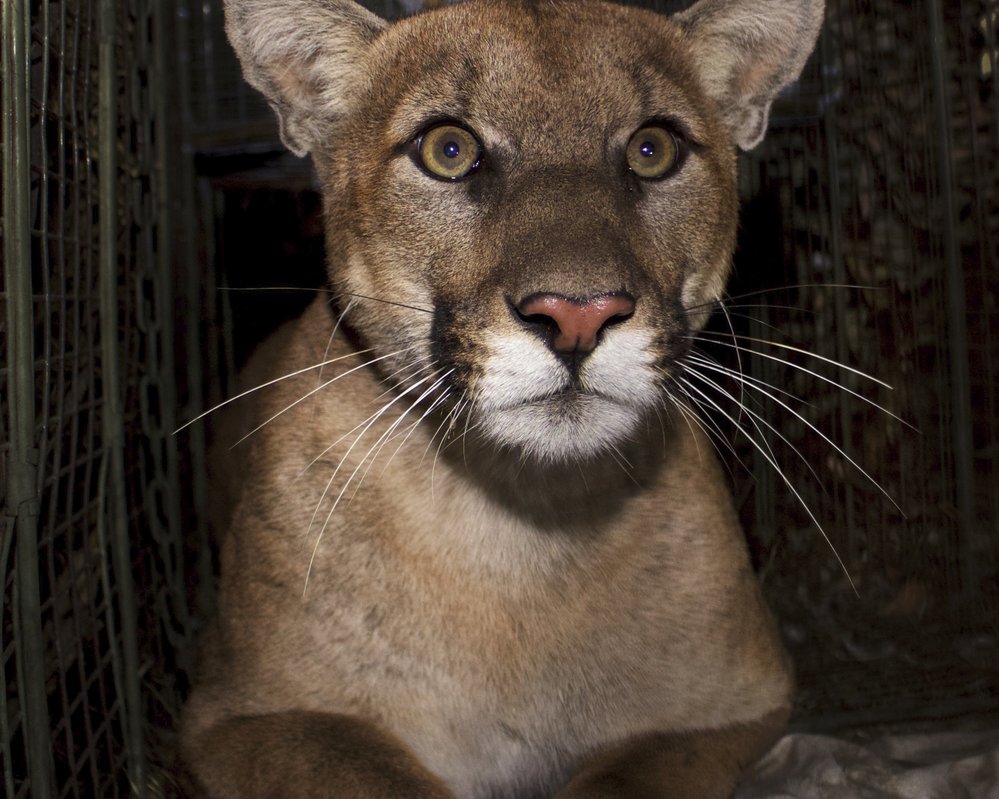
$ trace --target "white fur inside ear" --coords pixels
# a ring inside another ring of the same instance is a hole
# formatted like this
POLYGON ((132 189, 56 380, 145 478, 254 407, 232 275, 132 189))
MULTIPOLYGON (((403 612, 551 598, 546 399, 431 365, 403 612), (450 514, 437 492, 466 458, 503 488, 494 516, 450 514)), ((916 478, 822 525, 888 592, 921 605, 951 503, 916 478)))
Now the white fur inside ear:
POLYGON ((673 17, 689 34, 705 90, 716 102, 723 118, 732 133, 734 143, 747 150, 758 144, 765 134, 771 104, 779 92, 797 79, 814 47, 824 16, 824 0, 700 0, 687 10, 673 17))
POLYGON ((225 0, 226 32, 241 62, 246 80, 265 95, 278 116, 283 141, 294 154, 301 156, 308 152, 328 133, 328 123, 346 111, 355 83, 364 79, 363 63, 369 44, 387 23, 351 0, 327 0, 321 3, 314 0, 225 0))

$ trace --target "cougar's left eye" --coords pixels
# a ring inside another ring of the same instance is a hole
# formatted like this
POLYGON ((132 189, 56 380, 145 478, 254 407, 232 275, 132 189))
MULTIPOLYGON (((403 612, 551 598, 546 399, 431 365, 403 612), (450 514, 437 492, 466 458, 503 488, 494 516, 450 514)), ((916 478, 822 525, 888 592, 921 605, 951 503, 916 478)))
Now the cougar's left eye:
POLYGON ((672 134, 664 128, 651 125, 640 129, 629 140, 626 150, 626 157, 629 168, 639 177, 645 179, 655 179, 665 176, 677 162, 679 155, 679 149, 676 141, 672 134))
POLYGON ((482 148, 475 136, 465 129, 455 124, 441 124, 427 130, 418 140, 418 152, 420 163, 433 176, 447 180, 458 180, 473 172, 480 163, 482 148))

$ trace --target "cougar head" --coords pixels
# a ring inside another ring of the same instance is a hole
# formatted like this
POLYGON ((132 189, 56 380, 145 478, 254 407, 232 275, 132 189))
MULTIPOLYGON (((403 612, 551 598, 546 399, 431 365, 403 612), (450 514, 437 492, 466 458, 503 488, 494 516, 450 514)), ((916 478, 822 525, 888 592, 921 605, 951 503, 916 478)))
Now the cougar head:
POLYGON ((693 333, 703 324, 727 277, 737 224, 735 149, 753 147, 763 135, 771 102, 779 90, 796 78, 815 40, 822 16, 821 0, 703 0, 674 17, 593 0, 470 0, 389 24, 347 0, 227 0, 227 27, 249 80, 266 94, 280 119, 283 140, 297 154, 311 153, 324 190, 330 278, 347 325, 378 358, 376 369, 401 384, 419 373, 442 402, 465 403, 473 426, 490 442, 542 460, 588 459, 639 434, 646 420, 664 405, 693 333))

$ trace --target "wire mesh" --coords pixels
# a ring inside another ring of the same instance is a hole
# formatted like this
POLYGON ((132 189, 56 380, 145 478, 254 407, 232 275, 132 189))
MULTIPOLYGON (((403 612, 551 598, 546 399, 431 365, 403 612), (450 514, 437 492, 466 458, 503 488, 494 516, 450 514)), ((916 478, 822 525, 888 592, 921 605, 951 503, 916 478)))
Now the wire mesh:
POLYGON ((7 356, 0 386, 0 454, 7 492, 0 564, 3 579, 2 662, 6 687, 0 707, 0 750, 5 796, 114 797, 142 791, 147 782, 141 728, 170 728, 182 688, 167 670, 178 665, 187 623, 176 444, 170 436, 174 420, 172 271, 165 222, 163 93, 166 75, 160 59, 167 42, 153 39, 164 23, 154 3, 82 0, 60 3, 4 3, 4 204, 0 216, 5 252, 5 333, 24 345, 7 356), (137 616, 143 618, 140 668, 137 616), (23 590, 34 580, 37 604, 23 590), (28 490, 12 495, 27 477, 28 490), (24 306, 14 303, 16 286, 24 306), (140 702, 139 680, 147 689, 140 702))
MULTIPOLYGON (((824 724, 962 712, 999 706, 999 577, 996 432, 997 240, 997 118, 995 2, 915 3, 902 14, 896 3, 831 0, 819 53, 795 102, 800 112, 779 120, 763 146, 743 160, 743 190, 747 203, 733 295, 750 294, 729 307, 754 318, 735 322, 747 350, 741 364, 753 378, 803 399, 791 409, 767 400, 757 409, 787 440, 770 437, 802 502, 769 471, 766 454, 738 445, 752 480, 738 488, 748 499, 742 512, 799 671, 799 715, 824 724), (786 346, 845 364, 890 385, 892 390, 786 346), (820 437, 819 429, 842 447, 839 452, 820 437), (872 474, 884 494, 850 461, 872 474), (880 410, 849 392, 855 392, 882 405, 880 410)), ((727 326, 716 329, 725 350, 727 326)))
MULTIPOLYGON (((766 143, 742 160, 743 225, 728 315, 709 330, 714 357, 775 388, 740 392, 760 419, 781 431, 768 445, 812 515, 745 437, 730 434, 736 496, 760 570, 801 677, 798 717, 814 725, 915 717, 999 706, 999 308, 999 0, 919 1, 904 8, 884 0, 830 0, 820 49, 799 85, 777 103, 766 143), (839 361, 893 386, 886 387, 775 342, 839 361), (850 461, 874 475, 901 512, 850 461)), ((258 192, 233 214, 208 182, 189 181, 190 154, 278 148, 271 112, 243 82, 222 32, 220 3, 82 0, 46 4, 12 0, 3 4, 3 237, 6 359, 0 366, 0 481, 5 511, 0 550, 0 665, 7 685, 0 701, 0 756, 5 796, 116 796, 163 785, 142 767, 169 763, 172 725, 189 667, 193 567, 209 582, 204 533, 203 430, 170 433, 216 392, 225 357, 201 342, 216 338, 225 304, 212 271, 241 236, 236 226, 272 201, 265 185, 228 185, 228 199, 258 192), (114 112, 101 104, 100 87, 115 87, 114 112), (112 265, 111 300, 100 291, 112 265), (144 723, 146 750, 134 739, 144 723)), ((258 182, 295 196, 282 167, 254 173, 258 182)), ((379 4, 378 12, 394 17, 403 6, 379 4)))
MULTIPOLYGON (((997 192, 996 0, 920 1, 904 9, 886 0, 830 0, 820 47, 799 83, 777 101, 764 145, 741 158, 741 189, 745 206, 728 316, 715 321, 702 348, 727 367, 742 369, 757 388, 727 387, 760 415, 749 433, 769 440, 758 450, 725 419, 715 420, 732 442, 734 489, 761 574, 797 663, 800 680, 798 718, 821 725, 977 710, 999 705, 999 557, 994 541, 999 525, 996 367, 997 192), (769 461, 781 463, 785 477, 776 473, 769 461)), ((668 13, 690 4, 684 0, 644 3, 668 13)), ((238 224, 235 215, 219 226, 238 224)))

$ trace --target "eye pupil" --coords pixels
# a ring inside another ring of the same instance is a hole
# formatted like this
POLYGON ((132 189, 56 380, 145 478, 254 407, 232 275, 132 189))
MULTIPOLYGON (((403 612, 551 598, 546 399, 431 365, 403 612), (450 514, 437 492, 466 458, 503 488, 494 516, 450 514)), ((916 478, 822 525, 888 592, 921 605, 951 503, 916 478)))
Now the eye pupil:
POLYGON ((633 135, 627 145, 626 158, 629 169, 640 178, 652 180, 667 176, 678 162, 679 150, 676 139, 667 129, 658 125, 651 124, 642 128, 633 135))
POLYGON ((480 164, 482 152, 481 145, 473 134, 466 129, 455 124, 445 122, 430 128, 423 133, 417 142, 418 163, 433 177, 448 180, 459 180, 474 172, 480 164))

